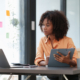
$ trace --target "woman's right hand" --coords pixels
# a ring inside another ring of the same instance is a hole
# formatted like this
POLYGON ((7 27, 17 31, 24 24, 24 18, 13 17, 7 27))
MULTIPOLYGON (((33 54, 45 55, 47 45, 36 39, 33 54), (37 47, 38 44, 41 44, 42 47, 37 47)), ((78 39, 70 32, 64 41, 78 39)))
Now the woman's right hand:
POLYGON ((43 61, 39 62, 40 67, 41 66, 45 66, 48 65, 49 60, 49 56, 47 56, 45 61, 43 61))

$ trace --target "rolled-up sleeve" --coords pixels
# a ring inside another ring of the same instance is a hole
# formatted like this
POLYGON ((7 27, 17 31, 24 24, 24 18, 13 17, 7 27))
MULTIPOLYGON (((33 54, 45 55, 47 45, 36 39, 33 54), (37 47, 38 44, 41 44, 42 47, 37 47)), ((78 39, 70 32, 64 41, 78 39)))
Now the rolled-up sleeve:
POLYGON ((75 49, 72 60, 74 60, 77 64, 77 60, 78 56, 76 48, 71 38, 69 38, 68 44, 68 48, 75 48, 75 49))
POLYGON ((34 62, 36 65, 40 65, 38 64, 40 61, 44 61, 44 52, 43 47, 43 43, 42 38, 39 43, 39 45, 37 49, 37 52, 36 57, 34 62))

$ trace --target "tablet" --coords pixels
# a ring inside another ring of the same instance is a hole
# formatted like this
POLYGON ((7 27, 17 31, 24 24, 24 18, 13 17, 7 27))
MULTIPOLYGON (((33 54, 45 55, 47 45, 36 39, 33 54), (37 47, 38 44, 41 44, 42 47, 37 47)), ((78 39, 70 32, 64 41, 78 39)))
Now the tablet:
POLYGON ((53 54, 55 54, 59 55, 57 52, 57 51, 61 53, 65 56, 67 55, 70 50, 70 59, 72 59, 74 52, 75 48, 72 48, 68 49, 51 49, 50 56, 48 64, 48 67, 69 67, 71 66, 65 63, 62 63, 55 60, 55 58, 53 54))

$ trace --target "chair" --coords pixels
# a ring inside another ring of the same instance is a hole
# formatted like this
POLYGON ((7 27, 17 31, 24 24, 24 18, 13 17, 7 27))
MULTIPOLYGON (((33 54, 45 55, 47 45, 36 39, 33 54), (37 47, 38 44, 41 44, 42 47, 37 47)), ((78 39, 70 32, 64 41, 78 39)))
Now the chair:
POLYGON ((78 57, 80 58, 80 48, 77 48, 78 57))

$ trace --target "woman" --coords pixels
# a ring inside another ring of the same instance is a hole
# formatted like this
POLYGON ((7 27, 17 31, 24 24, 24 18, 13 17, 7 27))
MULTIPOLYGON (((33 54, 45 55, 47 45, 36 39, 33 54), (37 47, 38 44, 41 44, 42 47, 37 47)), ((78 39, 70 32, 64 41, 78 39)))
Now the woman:
MULTIPOLYGON (((76 48, 71 38, 67 37, 66 35, 69 28, 68 22, 65 16, 62 12, 56 10, 54 11, 48 11, 42 14, 39 24, 42 32, 45 34, 45 37, 42 37, 39 44, 39 47, 38 47, 36 56, 35 61, 34 61, 36 65, 43 66, 47 65, 48 63, 49 58, 51 49, 57 49, 68 48, 66 49, 71 48, 75 48, 75 49, 72 60, 70 58, 70 52, 68 52, 67 56, 65 56, 58 52, 59 55, 54 55, 55 59, 60 62, 68 64, 71 66, 75 67, 77 66, 77 62, 76 60, 78 57, 76 48), (46 57, 46 59, 44 59, 44 58, 44 53, 46 57)), ((68 78, 74 80, 78 78, 77 75, 72 76, 66 75, 68 78)), ((53 77, 48 77, 52 80, 58 80, 58 76, 53 75, 53 77)))

